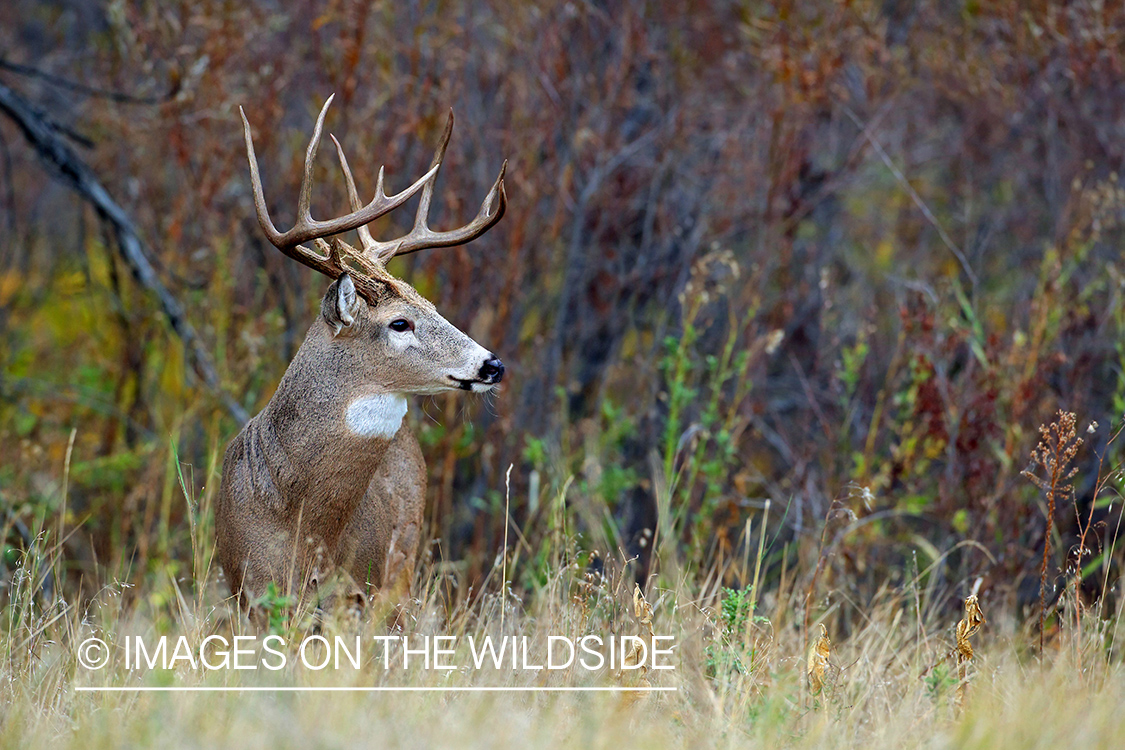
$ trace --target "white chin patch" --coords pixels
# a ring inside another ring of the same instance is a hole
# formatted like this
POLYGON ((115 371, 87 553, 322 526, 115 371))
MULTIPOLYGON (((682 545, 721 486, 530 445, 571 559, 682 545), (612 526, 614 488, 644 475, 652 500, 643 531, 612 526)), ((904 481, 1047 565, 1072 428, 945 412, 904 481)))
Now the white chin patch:
POLYGON ((475 382, 470 385, 471 391, 475 393, 482 393, 490 391, 494 388, 495 385, 475 382))
POLYGON ((393 438, 400 428, 408 407, 407 400, 402 394, 392 393, 360 397, 349 404, 346 414, 346 425, 351 432, 362 437, 393 438))

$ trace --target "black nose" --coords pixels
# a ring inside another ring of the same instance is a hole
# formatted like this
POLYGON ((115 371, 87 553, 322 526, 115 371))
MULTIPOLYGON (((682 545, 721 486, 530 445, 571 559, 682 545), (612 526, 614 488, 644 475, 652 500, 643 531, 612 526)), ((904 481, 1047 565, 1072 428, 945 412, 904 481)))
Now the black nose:
POLYGON ((488 384, 498 383, 502 380, 505 368, 501 360, 495 357, 491 357, 490 359, 486 360, 480 369, 479 374, 482 381, 488 384))

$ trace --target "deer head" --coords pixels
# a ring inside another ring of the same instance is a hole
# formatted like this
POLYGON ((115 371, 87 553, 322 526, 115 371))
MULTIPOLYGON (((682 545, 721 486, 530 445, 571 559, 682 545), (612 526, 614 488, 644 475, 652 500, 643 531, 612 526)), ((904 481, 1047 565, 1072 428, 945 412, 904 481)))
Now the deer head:
MULTIPOLYGON (((269 241, 287 256, 333 279, 321 304, 319 345, 313 346, 307 367, 334 367, 346 372, 349 390, 357 396, 347 409, 348 425, 378 418, 386 409, 406 411, 400 394, 429 394, 458 389, 479 392, 490 390, 503 379, 504 367, 500 360, 444 319, 429 301, 386 270, 386 263, 393 257, 427 248, 459 245, 477 238, 498 222, 505 210, 504 165, 472 222, 458 229, 437 232, 428 226, 428 214, 438 173, 453 129, 452 111, 429 171, 404 191, 390 196, 384 192, 384 171, 380 167, 373 199, 366 206, 360 203, 352 174, 339 142, 333 137, 353 212, 330 220, 314 220, 310 211, 312 172, 326 114, 333 98, 329 97, 320 113, 306 152, 295 225, 284 233, 276 229, 267 210, 249 123, 240 107, 258 220, 269 241), (406 202, 420 190, 421 194, 413 228, 406 235, 390 241, 375 241, 366 225, 406 202), (357 229, 361 246, 355 249, 334 235, 357 229), (389 394, 400 397, 389 407, 386 399, 369 398, 389 394)), ((309 346, 316 332, 315 327, 302 350, 309 346)), ((290 370, 303 364, 295 360, 290 370)))

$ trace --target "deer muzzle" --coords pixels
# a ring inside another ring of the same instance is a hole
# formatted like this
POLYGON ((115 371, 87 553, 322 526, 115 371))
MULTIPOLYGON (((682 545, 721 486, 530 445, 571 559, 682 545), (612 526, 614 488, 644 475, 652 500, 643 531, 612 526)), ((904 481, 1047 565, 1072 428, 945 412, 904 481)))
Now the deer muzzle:
POLYGON ((484 362, 480 369, 479 374, 480 381, 490 385, 498 383, 502 380, 504 374, 505 368, 501 360, 494 356, 484 362))

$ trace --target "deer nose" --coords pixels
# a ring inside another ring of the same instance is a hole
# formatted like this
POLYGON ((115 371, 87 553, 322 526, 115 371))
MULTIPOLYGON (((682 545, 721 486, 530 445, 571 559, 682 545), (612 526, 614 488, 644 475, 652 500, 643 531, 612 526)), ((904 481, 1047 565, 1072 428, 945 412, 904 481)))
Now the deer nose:
POLYGON ((505 368, 501 360, 493 356, 484 362, 479 371, 479 376, 484 383, 491 384, 497 383, 502 380, 505 368))

